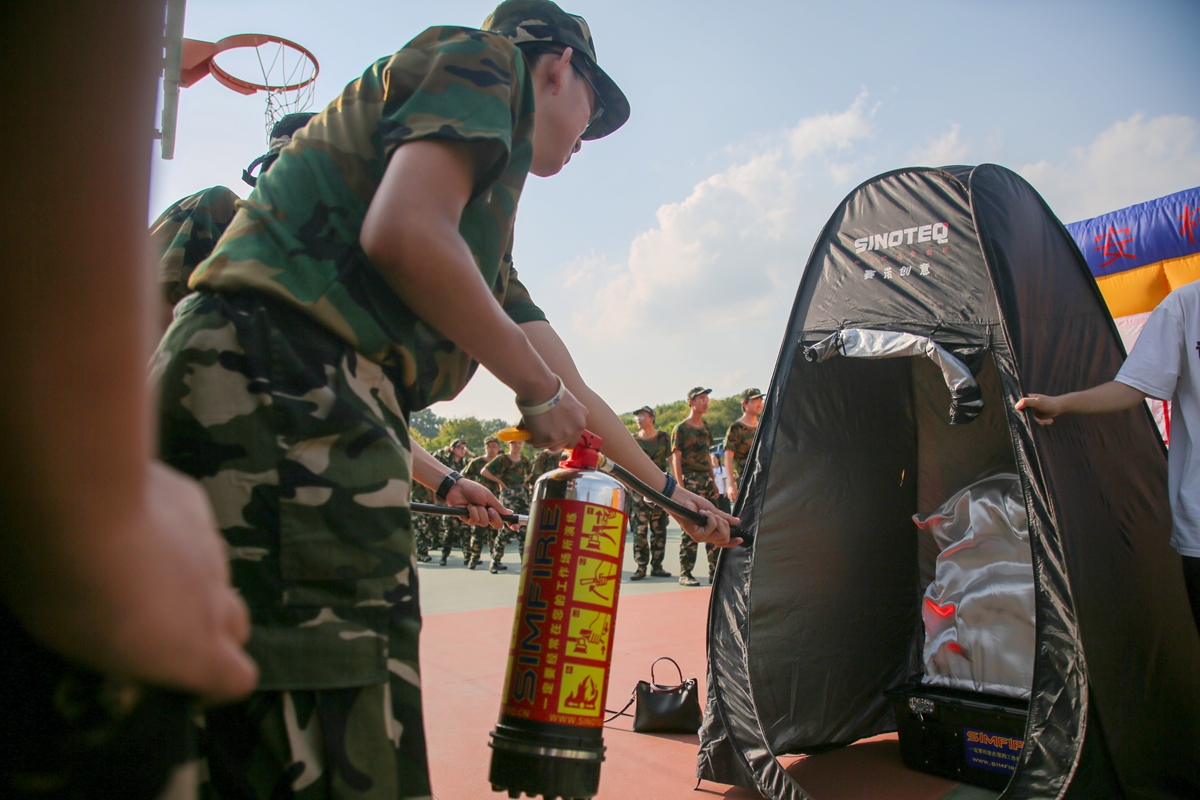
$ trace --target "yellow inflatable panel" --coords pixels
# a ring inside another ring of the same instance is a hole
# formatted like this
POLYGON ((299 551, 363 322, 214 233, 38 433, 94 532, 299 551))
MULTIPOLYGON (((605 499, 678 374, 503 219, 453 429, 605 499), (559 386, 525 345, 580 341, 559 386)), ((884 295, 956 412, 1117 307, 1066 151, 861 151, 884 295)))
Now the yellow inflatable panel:
MULTIPOLYGON (((1105 299, 1111 315, 1115 318, 1152 311, 1170 292, 1173 288, 1164 270, 1163 261, 1157 263, 1097 279, 1097 283, 1105 299)), ((1200 271, 1200 265, 1194 268, 1200 271)))
POLYGON ((1173 259, 1169 259, 1159 262, 1162 266, 1171 289, 1173 290, 1200 279, 1200 252, 1173 259))

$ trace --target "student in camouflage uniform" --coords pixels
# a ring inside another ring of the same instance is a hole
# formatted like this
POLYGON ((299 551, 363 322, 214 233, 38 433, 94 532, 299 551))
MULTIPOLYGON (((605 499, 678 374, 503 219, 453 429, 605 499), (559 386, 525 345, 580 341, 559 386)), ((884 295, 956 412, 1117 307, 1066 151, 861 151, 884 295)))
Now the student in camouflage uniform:
MULTIPOLYGON (((585 408, 540 355, 567 371, 538 308, 518 280, 510 256, 514 216, 526 174, 555 175, 581 144, 617 129, 629 115, 626 99, 597 65, 586 24, 545 0, 506 0, 485 23, 486 29, 430 28, 393 56, 375 62, 293 138, 241 207, 211 255, 197 267, 153 363, 161 390, 160 437, 163 460, 202 481, 228 546, 233 582, 251 610, 252 633, 246 650, 258 661, 262 681, 248 701, 205 713, 206 797, 389 800, 430 796, 421 706, 418 643, 420 620, 409 495, 414 473, 448 502, 469 508, 473 520, 501 524, 495 508, 472 499, 444 466, 418 458, 408 446, 408 414, 459 393, 475 369, 470 353, 517 394, 534 441, 560 446, 574 440, 593 415, 604 432, 617 420, 601 401, 585 408)), ((694 534, 728 540, 727 520, 703 505, 710 524, 694 534)))
MULTIPOLYGON (((491 460, 500 454, 502 447, 499 439, 493 435, 486 438, 484 443, 485 453, 468 461, 463 476, 481 483, 494 492, 500 491, 499 485, 488 476, 483 475, 484 469, 491 460)), ((467 568, 473 571, 480 562, 484 540, 488 541, 490 552, 495 550, 495 536, 503 534, 503 530, 499 531, 477 527, 472 527, 469 532, 468 546, 463 550, 467 568)))
MULTIPOLYGON (((416 545, 417 561, 421 563, 428 563, 432 561, 430 549, 440 546, 442 539, 442 531, 441 518, 433 514, 413 514, 412 519, 416 545)), ((410 501, 419 503, 434 504, 436 500, 432 491, 428 488, 414 481, 410 501)))
MULTIPOLYGON (((455 517, 448 516, 442 519, 443 538, 441 543, 442 549, 440 566, 446 566, 451 553, 456 544, 462 550, 464 565, 468 564, 470 559, 470 527, 455 517)), ((467 461, 466 457, 467 447, 461 439, 457 439, 451 444, 443 448, 433 455, 438 461, 457 473, 465 473, 467 461)))
MULTIPOLYGON (((638 567, 631 577, 634 581, 646 578, 648 565, 652 577, 672 577, 662 566, 665 552, 665 543, 668 521, 666 512, 660 507, 650 503, 641 498, 635 498, 635 525, 634 554, 638 567)), ((667 433, 654 429, 655 413, 648 405, 634 412, 640 430, 632 435, 641 448, 656 466, 665 471, 669 468, 671 449, 671 438, 667 433)))
MULTIPOLYGON (((158 256, 158 272, 166 306, 162 331, 170 324, 172 308, 190 292, 188 282, 193 271, 211 252, 237 212, 238 195, 225 186, 214 186, 177 201, 160 215, 150 227, 153 252, 158 256)), ((257 158, 243 174, 243 179, 253 188, 257 179, 251 174, 255 167, 261 166, 260 174, 266 172, 277 158, 279 153, 291 140, 292 135, 306 124, 316 114, 307 112, 284 115, 271 129, 269 151, 257 158)))
POLYGON ((565 451, 561 449, 544 449, 538 451, 534 456, 527 481, 531 494, 538 478, 548 472, 557 469, 559 464, 565 457, 565 451))
POLYGON ((763 393, 755 388, 745 389, 739 396, 743 413, 738 420, 734 421, 728 430, 725 441, 724 464, 728 481, 727 494, 730 503, 736 502, 740 480, 756 432, 763 407, 763 393))
MULTIPOLYGON (((515 513, 527 515, 529 510, 529 489, 527 483, 532 466, 530 461, 522 454, 523 442, 513 440, 509 445, 509 453, 498 455, 485 466, 482 475, 500 486, 500 500, 515 513)), ((495 573, 508 569, 501 562, 507 545, 511 539, 511 527, 497 530, 493 541, 492 560, 489 572, 495 573)), ((523 547, 523 529, 519 535, 523 547)))
MULTIPOLYGON (((690 408, 689 416, 673 427, 670 437, 672 474, 682 486, 715 504, 718 499, 709 454, 712 443, 711 433, 703 417, 708 408, 711 389, 696 387, 687 393, 687 401, 690 408)), ((698 587, 699 583, 692 574, 696 560, 697 543, 688 536, 681 539, 680 554, 680 585, 698 587)), ((711 585, 716 563, 716 548, 710 545, 706 548, 709 571, 709 582, 711 585)))

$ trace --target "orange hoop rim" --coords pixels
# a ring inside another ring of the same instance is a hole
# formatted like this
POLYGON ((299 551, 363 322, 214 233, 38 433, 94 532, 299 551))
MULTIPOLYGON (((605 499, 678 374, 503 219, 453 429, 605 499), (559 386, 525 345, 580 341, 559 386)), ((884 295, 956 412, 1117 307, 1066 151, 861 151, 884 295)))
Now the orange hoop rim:
POLYGON ((215 49, 208 58, 209 70, 215 79, 226 87, 243 94, 252 94, 259 91, 276 92, 294 91, 305 87, 314 82, 319 73, 319 63, 314 55, 305 47, 285 38, 269 34, 239 34, 226 37, 214 43, 215 49), (219 66, 215 59, 217 55, 228 50, 246 47, 256 47, 271 43, 284 45, 294 49, 310 60, 313 66, 313 75, 307 79, 294 84, 274 85, 260 83, 236 77, 219 66))

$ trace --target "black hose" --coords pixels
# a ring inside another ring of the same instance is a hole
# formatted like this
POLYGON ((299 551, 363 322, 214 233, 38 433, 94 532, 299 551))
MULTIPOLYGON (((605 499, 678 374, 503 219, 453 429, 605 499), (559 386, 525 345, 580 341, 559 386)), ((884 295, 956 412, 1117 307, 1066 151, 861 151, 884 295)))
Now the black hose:
MULTIPOLYGON (((701 513, 668 498, 642 481, 620 465, 601 454, 598 469, 608 473, 634 491, 655 504, 702 527, 708 526, 708 519, 701 513)), ((750 535, 742 529, 730 526, 731 537, 739 537, 744 540, 743 544, 749 541, 750 535)))
MULTIPOLYGON (((702 514, 666 497, 642 481, 620 465, 601 454, 598 469, 611 475, 632 490, 657 505, 701 527, 706 527, 709 520, 702 514)), ((413 502, 409 508, 414 512, 462 517, 469 517, 469 511, 464 508, 458 508, 413 502)), ((508 514, 500 514, 500 519, 506 523, 525 525, 529 519, 526 515, 508 514)), ((731 536, 743 538, 745 544, 750 538, 747 531, 731 526, 731 536)))
MULTIPOLYGON (((413 502, 409 504, 412 512, 469 518, 470 514, 469 510, 465 508, 452 507, 413 502)), ((528 516, 517 514, 499 514, 499 518, 505 523, 524 525, 528 522, 528 516)))

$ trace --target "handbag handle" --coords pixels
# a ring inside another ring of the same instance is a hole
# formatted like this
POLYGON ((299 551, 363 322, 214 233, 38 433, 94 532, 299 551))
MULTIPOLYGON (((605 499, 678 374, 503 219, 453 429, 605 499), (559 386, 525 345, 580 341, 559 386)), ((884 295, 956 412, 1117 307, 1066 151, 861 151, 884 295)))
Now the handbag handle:
POLYGON ((631 693, 630 699, 623 708, 619 711, 614 712, 610 709, 605 708, 605 713, 613 715, 604 719, 604 725, 620 716, 630 716, 625 713, 628 709, 636 701, 636 688, 635 691, 631 693))
POLYGON ((684 685, 684 680, 681 669, 678 664, 671 657, 660 657, 653 662, 651 668, 651 687, 652 691, 659 692, 659 691, 666 692, 676 691, 684 685), (663 660, 671 662, 676 668, 679 674, 680 683, 672 687, 664 687, 660 690, 654 676, 654 667, 663 660))

